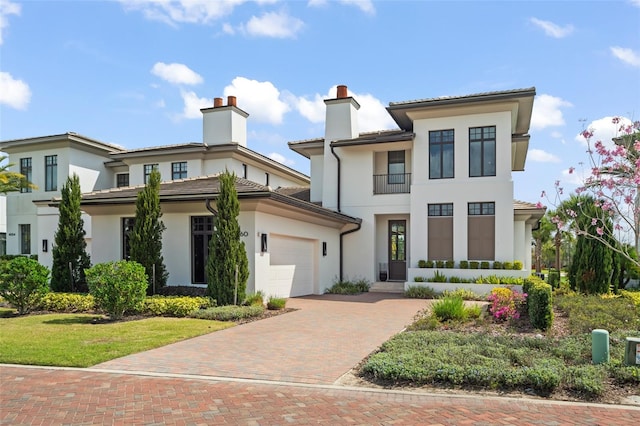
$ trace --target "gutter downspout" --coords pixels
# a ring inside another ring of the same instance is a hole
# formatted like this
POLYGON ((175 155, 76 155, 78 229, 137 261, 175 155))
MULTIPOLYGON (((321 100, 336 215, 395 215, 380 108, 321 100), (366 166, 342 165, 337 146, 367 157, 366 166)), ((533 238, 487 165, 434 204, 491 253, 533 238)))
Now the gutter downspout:
POLYGON ((211 205, 211 200, 207 198, 206 201, 206 207, 209 212, 211 212, 214 217, 217 218, 218 214, 218 213, 211 205))
MULTIPOLYGON (((342 281, 343 279, 343 237, 348 234, 355 232, 361 229, 362 225, 361 221, 357 223, 357 227, 353 229, 340 233, 339 242, 339 280, 342 281)), ((334 150, 334 146, 330 144, 331 152, 337 161, 337 211, 341 214, 341 193, 340 189, 341 185, 341 163, 340 159, 334 150)))

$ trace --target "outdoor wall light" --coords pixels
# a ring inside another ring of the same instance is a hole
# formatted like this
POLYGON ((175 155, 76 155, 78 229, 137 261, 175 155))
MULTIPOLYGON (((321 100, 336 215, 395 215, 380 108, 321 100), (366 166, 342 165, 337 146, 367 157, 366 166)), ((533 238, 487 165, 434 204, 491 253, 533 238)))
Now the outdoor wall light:
POLYGON ((322 244, 322 254, 323 256, 327 256, 327 244, 328 243, 324 242, 322 244))
POLYGON ((267 235, 266 233, 262 233, 261 236, 261 252, 263 253, 268 251, 267 248, 267 235))

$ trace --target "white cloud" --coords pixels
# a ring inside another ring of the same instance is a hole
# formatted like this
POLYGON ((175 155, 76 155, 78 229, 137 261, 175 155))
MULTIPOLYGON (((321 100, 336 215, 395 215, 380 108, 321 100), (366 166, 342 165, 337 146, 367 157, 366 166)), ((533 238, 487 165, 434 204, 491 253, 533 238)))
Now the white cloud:
POLYGON ((585 175, 586 171, 581 168, 572 170, 566 169, 562 171, 562 178, 561 180, 563 184, 566 184, 578 186, 583 186, 585 182, 586 177, 585 175))
POLYGON ((8 0, 0 0, 0 46, 3 42, 3 32, 9 25, 8 15, 17 15, 19 16, 21 12, 21 8, 20 4, 14 3, 8 0))
POLYGON ((212 106, 211 100, 207 98, 200 98, 192 91, 184 91, 184 90, 180 92, 184 103, 183 111, 179 118, 195 119, 202 118, 202 114, 200 109, 212 106))
POLYGON ((569 35, 573 32, 574 28, 572 25, 568 24, 563 27, 556 24, 550 21, 546 21, 542 20, 532 17, 529 21, 543 30, 547 36, 558 38, 563 38, 569 35))
POLYGON ((537 149, 530 149, 528 153, 528 159, 532 161, 538 162, 551 163, 556 163, 560 162, 560 158, 554 155, 543 150, 537 149))
POLYGON ((531 129, 539 130, 547 127, 560 126, 565 124, 561 108, 574 106, 571 103, 560 98, 545 94, 536 96, 533 108, 531 123, 531 129))
POLYGON ((271 153, 267 156, 273 160, 285 165, 290 166, 294 165, 296 163, 292 160, 287 158, 281 154, 276 152, 271 153))
MULTIPOLYGON (((358 113, 359 131, 364 132, 397 128, 396 124, 388 113, 380 100, 369 94, 360 94, 349 92, 349 96, 354 97, 361 107, 358 113)), ((324 100, 335 98, 336 94, 336 85, 328 90, 326 95, 315 94, 311 99, 304 97, 292 97, 291 102, 302 116, 314 123, 322 123, 325 119, 325 107, 324 100)))
MULTIPOLYGON (((629 126, 633 124, 631 120, 625 117, 619 117, 619 123, 613 123, 613 117, 609 116, 593 121, 585 128, 594 134, 591 138, 592 146, 595 141, 601 141, 605 146, 610 148, 613 147, 614 143, 612 139, 623 134, 620 130, 622 126, 629 126)), ((586 140, 581 133, 576 135, 575 140, 586 146, 586 140)))
POLYGON ((640 0, 630 0, 630 2, 633 6, 640 7, 640 0))
POLYGON ((168 24, 174 26, 179 23, 189 23, 206 24, 231 14, 236 6, 240 5, 247 0, 179 0, 175 1, 159 0, 120 0, 120 2, 126 10, 141 11, 146 18, 152 20, 160 21, 168 24))
POLYGON ((613 55, 620 60, 632 66, 636 67, 640 67, 640 55, 629 48, 624 48, 616 46, 610 48, 610 50, 613 55))
POLYGON ((203 82, 203 78, 198 74, 183 64, 176 63, 166 64, 162 62, 157 62, 151 70, 151 73, 170 83, 176 84, 195 85, 203 82))
POLYGON ((225 23, 222 25, 222 29, 223 33, 230 35, 234 35, 236 31, 230 23, 225 23))
POLYGON ((224 96, 236 96, 238 107, 250 113, 252 118, 259 122, 264 122, 272 124, 281 124, 284 116, 290 109, 289 105, 281 99, 280 92, 272 83, 267 81, 263 82, 248 79, 244 77, 236 77, 224 90, 224 96))
POLYGON ((31 91, 27 83, 21 80, 13 78, 9 72, 0 72, 0 104, 4 104, 14 109, 25 110, 30 102, 31 96, 31 91))
MULTIPOLYGON (((346 5, 350 5, 354 6, 358 8, 363 12, 371 15, 375 14, 375 8, 371 0, 341 0, 338 2, 346 5)), ((330 3, 326 0, 308 0, 308 6, 313 7, 323 7, 330 3)))
POLYGON ((294 38, 301 29, 303 28, 304 24, 300 19, 290 16, 285 12, 267 12, 260 17, 252 16, 243 29, 250 35, 277 38, 294 38))

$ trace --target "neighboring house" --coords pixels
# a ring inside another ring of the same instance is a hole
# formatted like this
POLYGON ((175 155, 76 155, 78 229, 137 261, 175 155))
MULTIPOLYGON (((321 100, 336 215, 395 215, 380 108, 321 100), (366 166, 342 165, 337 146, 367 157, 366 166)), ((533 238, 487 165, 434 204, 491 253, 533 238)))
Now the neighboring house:
POLYGON ((6 254, 6 230, 7 226, 6 217, 6 196, 2 195, 0 198, 0 255, 6 254))
POLYGON ((38 254, 41 263, 51 266, 51 247, 57 225, 57 206, 62 186, 71 173, 79 174, 83 193, 82 209, 92 263, 128 258, 128 234, 133 224, 136 196, 154 167, 161 172, 160 198, 166 230, 163 235, 163 254, 169 274, 168 285, 205 285, 205 268, 219 186, 218 174, 226 170, 235 172, 240 205, 241 238, 247 249, 250 273, 247 291, 263 290, 267 295, 294 296, 323 293, 336 278, 361 277, 373 282, 379 279, 380 265, 388 271, 388 279, 402 283, 420 274, 416 264, 422 259, 522 261, 529 274, 531 230, 545 212, 531 204, 514 201, 511 171, 524 170, 534 89, 519 90, 389 104, 388 110, 401 130, 360 134, 358 128, 358 101, 348 96, 346 86, 339 86, 337 98, 328 100, 324 138, 289 143, 290 148, 311 160, 311 178, 247 148, 246 113, 237 107, 235 97, 229 96, 225 106, 221 98, 214 98, 214 107, 203 109, 203 142, 128 150, 71 133, 59 135, 0 142, 0 150, 9 154, 16 169, 38 186, 38 190, 7 195, 7 253, 38 254))

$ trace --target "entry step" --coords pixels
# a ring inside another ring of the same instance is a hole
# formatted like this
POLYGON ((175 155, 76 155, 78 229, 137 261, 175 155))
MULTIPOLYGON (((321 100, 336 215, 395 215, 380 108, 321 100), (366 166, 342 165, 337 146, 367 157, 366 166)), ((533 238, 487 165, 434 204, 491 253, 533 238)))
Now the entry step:
POLYGON ((385 282, 376 282, 372 284, 369 290, 371 292, 376 292, 397 293, 404 293, 404 282, 391 282, 387 281, 385 282))

